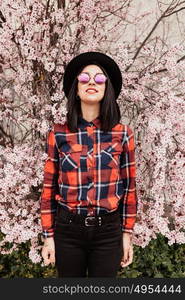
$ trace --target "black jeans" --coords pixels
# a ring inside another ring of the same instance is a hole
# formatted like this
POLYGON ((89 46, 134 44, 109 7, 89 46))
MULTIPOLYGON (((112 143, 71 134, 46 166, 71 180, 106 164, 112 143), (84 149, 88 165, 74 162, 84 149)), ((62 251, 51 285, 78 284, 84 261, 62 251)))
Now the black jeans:
POLYGON ((55 247, 56 269, 57 267, 58 277, 116 277, 119 269, 121 260, 123 253, 122 236, 120 218, 118 211, 113 213, 104 215, 102 218, 102 223, 99 227, 98 223, 94 226, 85 226, 84 217, 66 212, 60 205, 58 205, 57 212, 55 233, 54 235, 55 247), (71 218, 72 215, 76 217, 71 218))

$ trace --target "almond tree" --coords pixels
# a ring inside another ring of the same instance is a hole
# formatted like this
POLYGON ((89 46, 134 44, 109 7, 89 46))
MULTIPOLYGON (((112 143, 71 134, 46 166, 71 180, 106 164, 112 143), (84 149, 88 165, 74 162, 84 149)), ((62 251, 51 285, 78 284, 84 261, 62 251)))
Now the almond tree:
POLYGON ((185 9, 185 1, 176 0, 164 1, 153 1, 154 5, 150 8, 138 10, 138 1, 130 0, 120 1, 60 0, 56 1, 22 0, 0 0, 0 80, 1 84, 0 97, 0 197, 1 253, 11 253, 22 242, 31 241, 30 258, 33 262, 41 262, 39 238, 41 230, 39 211, 39 201, 43 180, 43 164, 48 155, 44 152, 47 131, 53 123, 64 122, 66 114, 66 100, 63 92, 62 79, 66 64, 74 56, 85 51, 101 51, 113 57, 121 67, 123 78, 123 88, 118 101, 122 114, 122 123, 126 122, 133 128, 135 136, 137 173, 138 216, 134 232, 134 244, 144 247, 160 233, 167 237, 170 245, 174 243, 185 243, 184 227, 185 223, 185 189, 184 185, 185 153, 184 149, 185 139, 185 107, 184 96, 185 78, 183 13, 185 9), (170 40, 170 22, 177 25, 178 40, 175 44, 170 40), (9 250, 5 247, 9 241, 9 250))

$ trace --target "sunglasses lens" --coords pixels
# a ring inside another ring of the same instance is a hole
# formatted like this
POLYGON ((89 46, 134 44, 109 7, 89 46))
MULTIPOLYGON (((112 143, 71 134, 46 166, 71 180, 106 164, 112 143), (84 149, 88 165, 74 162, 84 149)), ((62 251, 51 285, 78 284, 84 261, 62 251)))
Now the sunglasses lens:
POLYGON ((83 83, 87 83, 89 80, 89 75, 85 73, 81 73, 78 77, 79 82, 83 83))
POLYGON ((106 77, 104 74, 97 74, 95 77, 95 82, 99 84, 105 83, 107 78, 106 77))

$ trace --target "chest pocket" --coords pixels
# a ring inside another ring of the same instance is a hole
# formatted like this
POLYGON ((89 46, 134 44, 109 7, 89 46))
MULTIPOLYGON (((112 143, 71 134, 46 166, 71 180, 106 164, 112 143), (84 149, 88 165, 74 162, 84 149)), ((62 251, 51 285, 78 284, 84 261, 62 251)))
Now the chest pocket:
POLYGON ((80 161, 82 150, 82 145, 80 144, 71 143, 67 143, 62 145, 59 151, 60 163, 60 167, 63 172, 66 172, 71 171, 80 167, 80 161))
POLYGON ((103 144, 101 146, 101 154, 100 152, 101 158, 101 165, 103 166, 107 166, 111 168, 119 168, 120 164, 120 156, 123 150, 122 146, 120 142, 111 142, 113 143, 105 144, 107 145, 103 144))

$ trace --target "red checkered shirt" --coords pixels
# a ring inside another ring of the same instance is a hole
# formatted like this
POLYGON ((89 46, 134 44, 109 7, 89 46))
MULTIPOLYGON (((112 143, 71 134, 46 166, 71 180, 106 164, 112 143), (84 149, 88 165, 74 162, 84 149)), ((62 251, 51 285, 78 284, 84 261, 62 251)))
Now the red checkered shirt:
POLYGON ((107 132, 103 132, 100 128, 100 121, 99 117, 90 122, 79 116, 78 123, 78 132, 70 132, 67 123, 63 124, 54 124, 48 132, 46 146, 46 152, 48 156, 45 162, 43 186, 40 199, 40 206, 42 234, 45 238, 54 236, 56 211, 58 202, 68 211, 86 216, 99 216, 113 211, 119 209, 122 222, 122 232, 127 232, 132 233, 136 219, 137 205, 137 199, 135 177, 136 177, 134 136, 132 131, 129 126, 119 123, 113 127, 111 131, 107 132))

